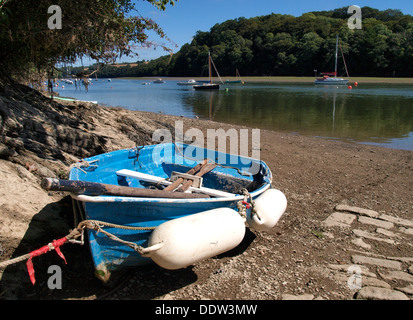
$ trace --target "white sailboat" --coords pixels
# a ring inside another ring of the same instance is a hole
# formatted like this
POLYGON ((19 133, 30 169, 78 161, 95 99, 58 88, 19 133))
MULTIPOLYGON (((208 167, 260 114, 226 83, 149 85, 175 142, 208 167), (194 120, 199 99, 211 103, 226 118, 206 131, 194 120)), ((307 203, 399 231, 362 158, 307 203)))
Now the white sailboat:
MULTIPOLYGON (((324 76, 323 77, 315 79, 315 84, 328 85, 332 84, 335 85, 346 85, 349 81, 348 79, 338 78, 337 75, 337 69, 338 49, 338 40, 339 38, 337 34, 336 42, 335 63, 335 70, 334 72, 324 73, 320 73, 324 76)), ((347 67, 346 70, 347 72, 347 67)), ((348 71, 347 74, 348 76, 348 71)))

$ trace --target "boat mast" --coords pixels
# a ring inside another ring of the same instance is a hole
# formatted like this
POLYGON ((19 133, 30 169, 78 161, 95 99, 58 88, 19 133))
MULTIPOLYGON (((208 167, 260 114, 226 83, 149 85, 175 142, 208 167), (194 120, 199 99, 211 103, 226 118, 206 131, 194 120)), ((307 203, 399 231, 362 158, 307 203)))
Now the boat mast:
POLYGON ((335 60, 335 76, 333 77, 337 78, 337 67, 338 51, 338 35, 337 33, 336 41, 336 45, 335 60))
POLYGON ((209 75, 211 85, 212 83, 212 78, 211 73, 212 75, 211 68, 211 60, 210 51, 209 53, 209 75))

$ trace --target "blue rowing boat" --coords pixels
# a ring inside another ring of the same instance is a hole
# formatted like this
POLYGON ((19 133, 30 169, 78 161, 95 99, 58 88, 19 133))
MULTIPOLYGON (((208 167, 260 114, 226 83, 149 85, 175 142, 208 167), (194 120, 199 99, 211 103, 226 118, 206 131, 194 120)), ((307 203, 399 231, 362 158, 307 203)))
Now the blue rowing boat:
POLYGON ((246 225, 257 230, 264 230, 274 226, 286 209, 287 202, 282 192, 271 188, 272 174, 269 168, 263 161, 184 144, 166 143, 116 151, 84 159, 72 167, 69 176, 70 181, 89 182, 148 192, 154 192, 154 196, 108 195, 109 194, 93 195, 85 193, 71 194, 82 220, 97 221, 101 228, 97 231, 88 228, 88 239, 97 277, 106 283, 114 275, 128 268, 146 265, 154 262, 167 269, 178 269, 230 250, 238 245, 243 239, 246 225), (171 193, 180 197, 170 197, 171 193))

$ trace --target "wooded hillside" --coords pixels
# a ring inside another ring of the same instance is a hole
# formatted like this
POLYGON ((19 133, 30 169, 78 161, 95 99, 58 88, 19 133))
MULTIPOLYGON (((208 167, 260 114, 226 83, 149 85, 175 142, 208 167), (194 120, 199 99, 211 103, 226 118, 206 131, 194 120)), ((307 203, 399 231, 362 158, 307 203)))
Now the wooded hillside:
MULTIPOLYGON (((413 16, 405 15, 399 10, 390 10, 381 11, 368 7, 362 7, 362 29, 349 30, 348 21, 350 15, 345 7, 331 11, 310 12, 298 17, 287 15, 273 14, 251 18, 239 18, 214 25, 208 32, 197 31, 192 42, 184 45, 172 58, 168 55, 149 62, 141 63, 134 67, 129 66, 121 67, 106 66, 98 76, 103 77, 136 76, 206 76, 208 72, 206 66, 208 51, 211 51, 212 57, 221 75, 235 75, 236 68, 243 76, 311 76, 315 74, 314 70, 321 72, 333 71, 336 35, 339 34, 341 47, 346 61, 350 76, 413 76, 413 16)), ((345 74, 344 64, 339 50, 339 75, 345 74)))

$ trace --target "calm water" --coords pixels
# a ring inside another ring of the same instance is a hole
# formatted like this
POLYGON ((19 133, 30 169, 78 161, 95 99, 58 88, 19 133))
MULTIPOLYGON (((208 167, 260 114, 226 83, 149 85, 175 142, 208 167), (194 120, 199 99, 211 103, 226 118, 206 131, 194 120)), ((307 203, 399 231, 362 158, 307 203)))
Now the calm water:
POLYGON ((188 117, 196 117, 229 123, 246 125, 251 127, 289 132, 357 143, 378 145, 384 147, 409 150, 413 150, 413 85, 361 84, 351 90, 344 86, 316 86, 312 84, 287 84, 271 83, 223 84, 220 91, 196 91, 190 86, 178 86, 176 81, 168 80, 163 84, 142 85, 143 80, 112 79, 111 83, 104 79, 99 79, 90 85, 87 94, 84 89, 76 90, 74 85, 64 84, 65 88, 58 87, 57 91, 63 96, 92 101, 112 106, 120 106, 133 110, 148 111, 188 117))

